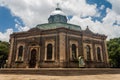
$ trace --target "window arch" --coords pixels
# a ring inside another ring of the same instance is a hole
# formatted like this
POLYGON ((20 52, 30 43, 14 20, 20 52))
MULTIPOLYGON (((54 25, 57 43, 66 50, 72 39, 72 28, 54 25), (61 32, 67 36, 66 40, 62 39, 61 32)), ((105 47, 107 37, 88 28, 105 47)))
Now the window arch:
POLYGON ((72 59, 76 59, 77 57, 77 50, 76 52, 77 48, 75 44, 72 44, 72 59))
POLYGON ((47 47, 47 59, 50 60, 52 59, 52 51, 53 53, 52 48, 52 44, 48 44, 47 47))
POLYGON ((18 52, 18 60, 21 61, 22 60, 23 52, 23 46, 20 46, 18 52))
POLYGON ((101 61, 101 54, 100 47, 97 47, 97 55, 98 61, 101 61))
POLYGON ((91 60, 91 52, 89 44, 88 46, 87 44, 86 48, 87 60, 91 60))

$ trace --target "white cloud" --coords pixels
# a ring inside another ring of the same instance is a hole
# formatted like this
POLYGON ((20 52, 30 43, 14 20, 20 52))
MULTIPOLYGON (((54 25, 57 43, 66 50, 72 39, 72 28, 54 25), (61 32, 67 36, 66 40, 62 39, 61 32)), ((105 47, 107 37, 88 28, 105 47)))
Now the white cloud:
POLYGON ((80 25, 82 28, 83 29, 87 28, 85 27, 88 26, 89 26, 90 30, 96 33, 104 34, 108 36, 108 39, 118 37, 120 37, 120 26, 118 25, 113 25, 115 21, 118 21, 119 24, 120 19, 120 15, 119 15, 113 11, 109 9, 107 9, 107 13, 106 17, 103 18, 103 22, 102 23, 97 21, 95 22, 91 20, 91 17, 83 19, 76 16, 75 16, 68 22, 80 25))
MULTIPOLYGON (((68 22, 71 23, 77 24, 79 25, 84 29, 87 27, 85 26, 89 26, 91 30, 97 33, 104 34, 108 36, 109 38, 120 37, 120 32, 119 34, 120 28, 120 26, 112 24, 116 21, 120 24, 120 8, 119 3, 120 5, 120 0, 115 0, 117 1, 111 0, 109 0, 113 7, 112 10, 108 9, 107 8, 107 13, 106 17, 103 18, 103 23, 99 22, 100 21, 93 22, 91 19, 91 17, 85 18, 83 19, 79 17, 91 16, 95 16, 99 17, 100 15, 96 8, 96 5, 90 5, 85 2, 85 0, 0 0, 0 5, 4 6, 10 9, 13 16, 17 16, 21 18, 23 21, 25 25, 23 28, 17 20, 16 27, 17 29, 18 27, 19 31, 25 31, 29 29, 30 28, 34 27, 38 24, 45 23, 47 23, 47 20, 50 14, 55 8, 57 3, 59 2, 60 4, 60 6, 66 14, 67 15, 73 15, 73 18, 68 22)), ((106 7, 103 5, 99 8, 102 9, 106 7)))
POLYGON ((67 0, 65 1, 64 1, 62 5, 64 7, 63 10, 65 7, 65 11, 68 11, 66 13, 68 14, 81 16, 82 17, 88 16, 92 16, 96 14, 97 13, 96 10, 96 5, 91 5, 87 4, 85 0, 67 0))
POLYGON ((120 0, 108 0, 112 5, 112 10, 116 12, 116 13, 120 15, 120 0))
POLYGON ((4 33, 0 32, 0 40, 3 41, 7 41, 8 43, 10 35, 11 34, 13 33, 13 29, 7 29, 5 33, 4 31, 4 33))
POLYGON ((16 28, 20 31, 26 31, 30 29, 29 27, 25 26, 24 27, 18 24, 15 24, 15 28, 16 28))
POLYGON ((103 6, 102 4, 100 8, 101 10, 105 8, 104 4, 103 6))
POLYGON ((107 15, 103 20, 104 24, 108 24, 111 25, 116 21, 118 21, 119 25, 120 23, 120 15, 118 14, 114 11, 110 9, 107 9, 106 13, 107 11, 107 15))
POLYGON ((52 12, 49 10, 53 10, 50 8, 53 8, 51 4, 49 2, 51 1, 47 0, 34 0, 36 1, 32 0, 15 0, 9 1, 11 0, 5 0, 4 3, 11 11, 13 16, 17 16, 21 18, 25 24, 27 26, 31 27, 35 27, 38 23, 42 23, 47 22, 47 17, 50 12, 52 12))
POLYGON ((21 26, 21 24, 17 19, 13 20, 16 22, 15 27, 16 28, 20 31, 26 31, 30 29, 30 27, 25 26, 21 26))
POLYGON ((56 3, 58 2, 62 5, 59 6, 61 6, 63 10, 68 11, 65 13, 69 14, 83 16, 92 16, 96 14, 96 5, 90 5, 85 2, 85 0, 34 0, 36 1, 32 0, 11 0, 13 1, 8 0, 4 0, 3 2, 5 6, 7 6, 11 11, 14 16, 17 16, 21 18, 26 25, 27 26, 31 27, 35 27, 37 24, 46 23, 48 18, 50 14, 54 9, 56 7, 56 3))

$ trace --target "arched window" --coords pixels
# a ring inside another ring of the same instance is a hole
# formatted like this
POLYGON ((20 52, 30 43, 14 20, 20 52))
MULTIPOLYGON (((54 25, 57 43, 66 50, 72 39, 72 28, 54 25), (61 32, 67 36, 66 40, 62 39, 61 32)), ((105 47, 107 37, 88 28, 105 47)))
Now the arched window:
POLYGON ((75 44, 72 44, 72 59, 76 59, 77 55, 76 57, 77 51, 76 50, 77 48, 75 44))
POLYGON ((50 60, 52 59, 52 51, 53 53, 52 48, 52 44, 48 44, 47 47, 47 59, 50 60))
POLYGON ((19 47, 18 56, 18 60, 21 61, 22 60, 23 52, 23 46, 21 46, 19 47))
POLYGON ((86 48, 87 60, 91 60, 91 52, 89 44, 88 46, 87 44, 86 48))
POLYGON ((101 61, 101 54, 100 49, 101 48, 97 47, 97 55, 98 61, 101 61))

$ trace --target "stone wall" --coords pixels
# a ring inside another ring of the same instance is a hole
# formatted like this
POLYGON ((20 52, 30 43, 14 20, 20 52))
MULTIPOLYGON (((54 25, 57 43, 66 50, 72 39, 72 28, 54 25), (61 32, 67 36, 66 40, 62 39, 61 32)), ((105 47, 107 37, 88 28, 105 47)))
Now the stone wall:
POLYGON ((108 63, 108 58, 105 40, 106 39, 105 36, 101 35, 96 35, 84 33, 81 31, 77 31, 71 30, 64 28, 57 28, 59 29, 45 30, 40 30, 36 29, 30 30, 26 32, 16 33, 12 34, 10 38, 10 43, 11 43, 9 56, 8 61, 8 67, 16 67, 29 68, 29 63, 31 56, 31 52, 34 48, 37 52, 36 58, 36 66, 35 68, 56 67, 79 67, 78 64, 78 56, 83 56, 84 58, 85 63, 86 63, 85 67, 107 67, 108 63), (46 56, 47 51, 46 47, 48 43, 51 43, 53 45, 52 56, 52 60, 47 60, 46 56), (87 44, 88 45, 91 47, 91 61, 86 61, 86 52, 85 48, 87 44), (23 48, 24 46, 23 53, 22 61, 17 61, 18 53, 19 52, 18 49, 22 44, 23 48), (98 62, 96 54, 96 48, 97 46, 100 47, 102 60, 101 62, 98 62), (75 44, 77 48, 76 49, 76 60, 72 60, 72 52, 71 45, 74 44, 75 44))

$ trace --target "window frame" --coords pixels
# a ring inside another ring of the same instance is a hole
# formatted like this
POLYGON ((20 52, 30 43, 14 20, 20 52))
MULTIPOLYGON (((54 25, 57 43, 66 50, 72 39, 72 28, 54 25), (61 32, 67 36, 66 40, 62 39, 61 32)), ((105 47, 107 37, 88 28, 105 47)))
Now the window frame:
POLYGON ((71 48, 72 50, 72 59, 75 60, 77 59, 77 48, 76 44, 72 44, 71 48))
POLYGON ((78 61, 79 49, 78 44, 79 44, 77 40, 70 40, 69 43, 70 47, 69 48, 70 52, 69 50, 70 54, 69 52, 70 56, 69 57, 70 61, 78 61), (77 58, 73 59, 73 56, 72 53, 73 55, 72 48, 73 43, 76 47, 76 57, 77 58))
POLYGON ((55 59, 55 41, 53 39, 49 39, 45 41, 45 50, 44 61, 54 61, 55 59), (52 44, 52 59, 50 60, 51 59, 47 59, 47 46, 48 44, 52 44))
POLYGON ((98 47, 96 49, 97 56, 97 60, 98 62, 102 62, 101 50, 101 49, 102 48, 98 47), (99 48, 99 53, 98 54, 98 50, 99 48), (100 58, 100 59, 99 60, 99 58, 100 58))
POLYGON ((48 45, 47 43, 47 57, 46 55, 47 59, 46 57, 47 60, 52 60, 53 50, 53 46, 50 42, 48 45), (48 56, 48 54, 49 54, 49 55, 48 56))
POLYGON ((18 51, 18 56, 17 60, 20 61, 22 61, 23 53, 23 46, 19 46, 18 51))
POLYGON ((90 45, 86 45, 86 59, 87 61, 91 61, 92 60, 91 55, 91 49, 90 45), (88 56, 88 54, 89 54, 89 55, 88 56))
POLYGON ((24 60, 24 54, 25 48, 24 50, 25 45, 23 44, 18 44, 17 48, 17 52, 15 62, 23 62, 24 60), (19 49, 22 45, 23 49, 21 59, 19 59, 19 49))

